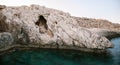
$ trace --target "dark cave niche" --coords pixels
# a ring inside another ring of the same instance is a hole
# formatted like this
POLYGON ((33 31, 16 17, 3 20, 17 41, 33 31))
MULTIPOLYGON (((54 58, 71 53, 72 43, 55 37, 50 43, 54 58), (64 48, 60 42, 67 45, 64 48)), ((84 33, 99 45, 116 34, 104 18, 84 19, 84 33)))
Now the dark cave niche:
POLYGON ((6 16, 4 16, 4 15, 0 13, 0 32, 7 32, 8 31, 8 27, 9 25, 5 22, 6 18, 6 16))
POLYGON ((39 28, 40 33, 45 33, 48 29, 47 21, 44 17, 43 15, 40 15, 38 18, 37 22, 35 24, 40 27, 39 28))

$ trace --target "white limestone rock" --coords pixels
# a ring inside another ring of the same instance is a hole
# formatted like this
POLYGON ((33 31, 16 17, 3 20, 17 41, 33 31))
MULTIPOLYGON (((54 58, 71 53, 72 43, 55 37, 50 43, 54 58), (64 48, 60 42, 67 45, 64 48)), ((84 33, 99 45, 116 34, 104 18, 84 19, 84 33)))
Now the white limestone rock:
POLYGON ((56 10, 47 8, 42 6, 36 5, 30 5, 32 6, 27 7, 29 6, 12 7, 7 7, 1 11, 3 17, 4 16, 7 18, 3 21, 7 24, 4 25, 8 25, 8 32, 12 34, 14 41, 14 43, 24 45, 31 45, 29 44, 36 45, 52 45, 52 43, 56 43, 55 44, 54 46, 58 46, 55 48, 63 48, 63 47, 67 49, 72 49, 74 47, 76 49, 81 48, 98 49, 105 49, 111 47, 113 47, 113 44, 106 38, 102 36, 100 36, 92 31, 91 31, 86 28, 80 27, 75 19, 70 16, 70 14, 66 13, 65 13, 61 11, 56 10), (45 18, 47 22, 46 24, 48 28, 45 33, 40 33, 40 31, 39 26, 35 24, 38 20, 40 15, 44 17, 45 18))

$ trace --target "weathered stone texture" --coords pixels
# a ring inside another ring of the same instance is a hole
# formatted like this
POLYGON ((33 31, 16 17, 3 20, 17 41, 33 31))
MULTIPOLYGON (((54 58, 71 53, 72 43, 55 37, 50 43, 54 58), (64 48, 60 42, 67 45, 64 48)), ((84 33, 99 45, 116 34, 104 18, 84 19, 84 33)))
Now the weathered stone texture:
MULTIPOLYGON (((32 6, 27 7, 29 6, 11 7, 7 7, 1 11, 2 15, 0 15, 0 25, 3 27, 0 27, 0 30, 2 30, 2 32, 0 32, 0 34, 2 34, 7 31, 8 32, 10 33, 14 40, 13 42, 14 44, 27 45, 34 45, 45 46, 50 45, 57 48, 62 48, 71 49, 74 47, 76 50, 80 48, 97 49, 105 49, 111 47, 113 47, 113 45, 108 39, 103 36, 99 35, 92 29, 85 28, 80 26, 74 17, 70 16, 70 14, 66 13, 65 13, 61 11, 56 10, 47 8, 42 6, 36 5, 30 5, 32 6), (43 19, 39 19, 40 17, 41 16, 45 19, 43 22, 43 19), (5 20, 4 18, 5 16, 5 20), (6 30, 3 30, 4 29, 6 30)), ((6 38, 6 39, 10 38, 11 39, 10 37, 6 38)), ((4 44, 2 43, 4 42, 0 43, 0 44, 4 44)), ((1 40, 2 38, 2 37, 0 38, 1 40)))

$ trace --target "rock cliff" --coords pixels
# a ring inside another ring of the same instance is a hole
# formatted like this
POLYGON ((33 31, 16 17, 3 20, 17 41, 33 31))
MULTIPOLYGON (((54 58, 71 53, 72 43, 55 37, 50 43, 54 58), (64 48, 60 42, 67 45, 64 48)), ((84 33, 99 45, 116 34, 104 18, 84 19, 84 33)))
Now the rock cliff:
MULTIPOLYGON (((64 13, 64 12, 52 9, 37 5, 25 6, 14 7, 10 6, 6 7, 1 5, 0 8, 0 51, 6 50, 15 47, 31 47, 46 48, 50 48, 65 49, 69 49, 82 50, 86 51, 86 49, 89 50, 94 50, 98 49, 101 50, 113 47, 113 44, 103 35, 97 34, 100 32, 94 32, 100 30, 101 33, 101 29, 96 29, 88 28, 84 26, 80 25, 80 23, 77 18, 72 16, 68 13, 64 13)), ((107 31, 109 30, 104 30, 107 31)), ((107 33, 109 33, 108 31, 107 33)))

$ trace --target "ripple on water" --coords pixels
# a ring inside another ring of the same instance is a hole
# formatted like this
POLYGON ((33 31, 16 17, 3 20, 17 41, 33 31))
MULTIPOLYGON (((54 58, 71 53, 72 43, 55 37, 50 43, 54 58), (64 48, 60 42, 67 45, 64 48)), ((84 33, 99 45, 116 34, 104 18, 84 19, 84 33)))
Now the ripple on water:
POLYGON ((90 53, 78 51, 58 50, 56 50, 44 49, 28 50, 23 50, 21 51, 19 50, 12 53, 7 54, 0 57, 0 65, 120 65, 120 38, 116 38, 118 39, 113 39, 112 41, 115 45, 115 47, 111 49, 107 49, 111 52, 109 53, 104 53, 100 54, 96 53, 91 53, 89 52, 90 53))
POLYGON ((112 58, 114 61, 114 65, 120 65, 120 38, 114 38, 116 39, 112 39, 111 42, 114 43, 115 46, 113 47, 115 48, 109 49, 111 53, 111 54, 113 57, 112 58))

